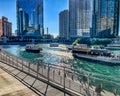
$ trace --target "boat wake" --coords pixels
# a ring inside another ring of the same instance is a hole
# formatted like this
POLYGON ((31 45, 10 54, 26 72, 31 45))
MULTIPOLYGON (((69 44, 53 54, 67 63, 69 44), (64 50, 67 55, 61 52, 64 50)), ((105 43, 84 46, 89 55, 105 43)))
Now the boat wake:
POLYGON ((59 56, 63 56, 64 59, 64 57, 72 59, 73 58, 72 53, 68 52, 63 52, 50 50, 49 50, 45 51, 45 52, 59 56))

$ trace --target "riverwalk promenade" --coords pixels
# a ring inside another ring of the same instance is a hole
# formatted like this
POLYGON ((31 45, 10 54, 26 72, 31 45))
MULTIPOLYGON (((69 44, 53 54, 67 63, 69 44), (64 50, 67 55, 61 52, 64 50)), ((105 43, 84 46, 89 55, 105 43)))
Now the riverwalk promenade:
MULTIPOLYGON (((0 96, 39 96, 36 94, 24 85, 16 79, 10 75, 6 72, 1 69, 0 70, 0 96)), ((0 65, 2 64, 1 62, 0 65)))
MULTIPOLYGON (((75 70, 70 69, 69 66, 61 66, 49 64, 44 65, 40 64, 40 62, 33 63, 22 59, 23 58, 19 58, 8 53, 3 51, 1 51, 0 54, 0 69, 4 70, 5 71, 22 83, 22 84, 26 86, 34 92, 35 96, 39 95, 40 96, 98 96, 96 95, 100 96, 100 94, 99 94, 95 92, 95 88, 94 86, 90 87, 89 85, 89 81, 87 78, 87 81, 83 80, 80 82, 79 80, 86 76, 79 75, 79 79, 78 80, 78 75, 75 71, 75 70)), ((105 91, 101 93, 101 95, 102 96, 116 96, 111 92, 107 91, 103 90, 105 91)), ((26 95, 10 95, 11 96, 28 96, 26 95)), ((6 95, 6 96, 10 96, 8 95, 6 95)), ((12 93, 14 94, 14 92, 12 93)), ((32 96, 31 94, 30 96, 32 96)))

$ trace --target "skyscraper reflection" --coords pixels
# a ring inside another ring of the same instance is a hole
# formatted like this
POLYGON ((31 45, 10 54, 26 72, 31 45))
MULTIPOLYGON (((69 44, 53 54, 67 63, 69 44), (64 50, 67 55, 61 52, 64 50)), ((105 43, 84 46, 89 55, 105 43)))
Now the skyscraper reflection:
POLYGON ((32 34, 32 36, 34 35, 39 36, 43 36, 44 32, 43 31, 44 22, 43 24, 43 0, 18 0, 16 1, 17 15, 17 26, 18 34, 19 36, 24 35, 28 35, 32 34))

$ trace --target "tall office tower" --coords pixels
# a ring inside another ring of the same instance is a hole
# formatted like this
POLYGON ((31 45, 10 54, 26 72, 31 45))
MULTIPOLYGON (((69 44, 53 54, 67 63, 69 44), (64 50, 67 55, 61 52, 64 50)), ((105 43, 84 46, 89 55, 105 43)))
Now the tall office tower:
POLYGON ((24 26, 23 24, 24 28, 24 31, 28 32, 27 31, 28 26, 29 28, 29 15, 26 13, 24 13, 24 21, 23 19, 24 23, 24 26))
POLYGON ((17 35, 28 35, 29 33, 36 36, 43 36, 44 32, 43 31, 44 27, 43 18, 43 0, 16 0, 16 4, 17 18, 17 29, 19 34, 17 35))
POLYGON ((8 37, 12 35, 12 23, 7 20, 9 19, 3 16, 1 20, 0 18, 0 38, 1 36, 8 37))
POLYGON ((113 38, 118 36, 119 26, 119 15, 120 17, 119 12, 120 8, 119 7, 120 0, 93 0, 93 17, 92 21, 93 19, 92 26, 91 37, 107 38, 113 38))
POLYGON ((69 0, 69 16, 70 30, 69 29, 70 33, 70 37, 72 38, 76 38, 84 35, 82 34, 84 33, 89 33, 90 31, 90 23, 91 15, 90 17, 91 13, 91 1, 93 0, 69 0))
POLYGON ((23 12, 22 8, 19 8, 19 29, 20 35, 23 35, 23 26, 24 28, 23 23, 23 12))
POLYGON ((60 12, 59 17, 59 36, 63 39, 69 40, 69 11, 67 10, 63 10, 65 11, 60 12))

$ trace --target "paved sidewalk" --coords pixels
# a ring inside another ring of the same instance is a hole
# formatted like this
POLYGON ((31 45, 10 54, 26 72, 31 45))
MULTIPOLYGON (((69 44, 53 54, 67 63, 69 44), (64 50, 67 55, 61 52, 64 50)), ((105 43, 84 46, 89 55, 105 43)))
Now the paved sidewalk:
MULTIPOLYGON (((5 64, 0 62, 0 67, 6 68, 4 69, 13 73, 11 74, 14 74, 21 82, 21 80, 24 81, 22 83, 10 75, 6 72, 1 69, 0 69, 0 96, 64 96, 64 93, 50 86, 48 86, 48 89, 47 86, 48 85, 38 80, 36 80, 32 77, 28 75, 27 75, 24 73, 5 64), (26 82, 27 84, 27 86, 36 88, 36 89, 40 91, 39 95, 35 94, 32 90, 28 88, 25 85, 21 84, 23 83, 26 82), (4 79, 1 78, 2 76, 4 79), (4 84, 3 82, 4 80, 4 84), (46 87, 47 89, 46 91, 46 87)), ((66 96, 68 96, 67 93, 66 96)))
POLYGON ((0 70, 0 96, 39 96, 36 94, 28 88, 13 77, 1 69, 0 70))

